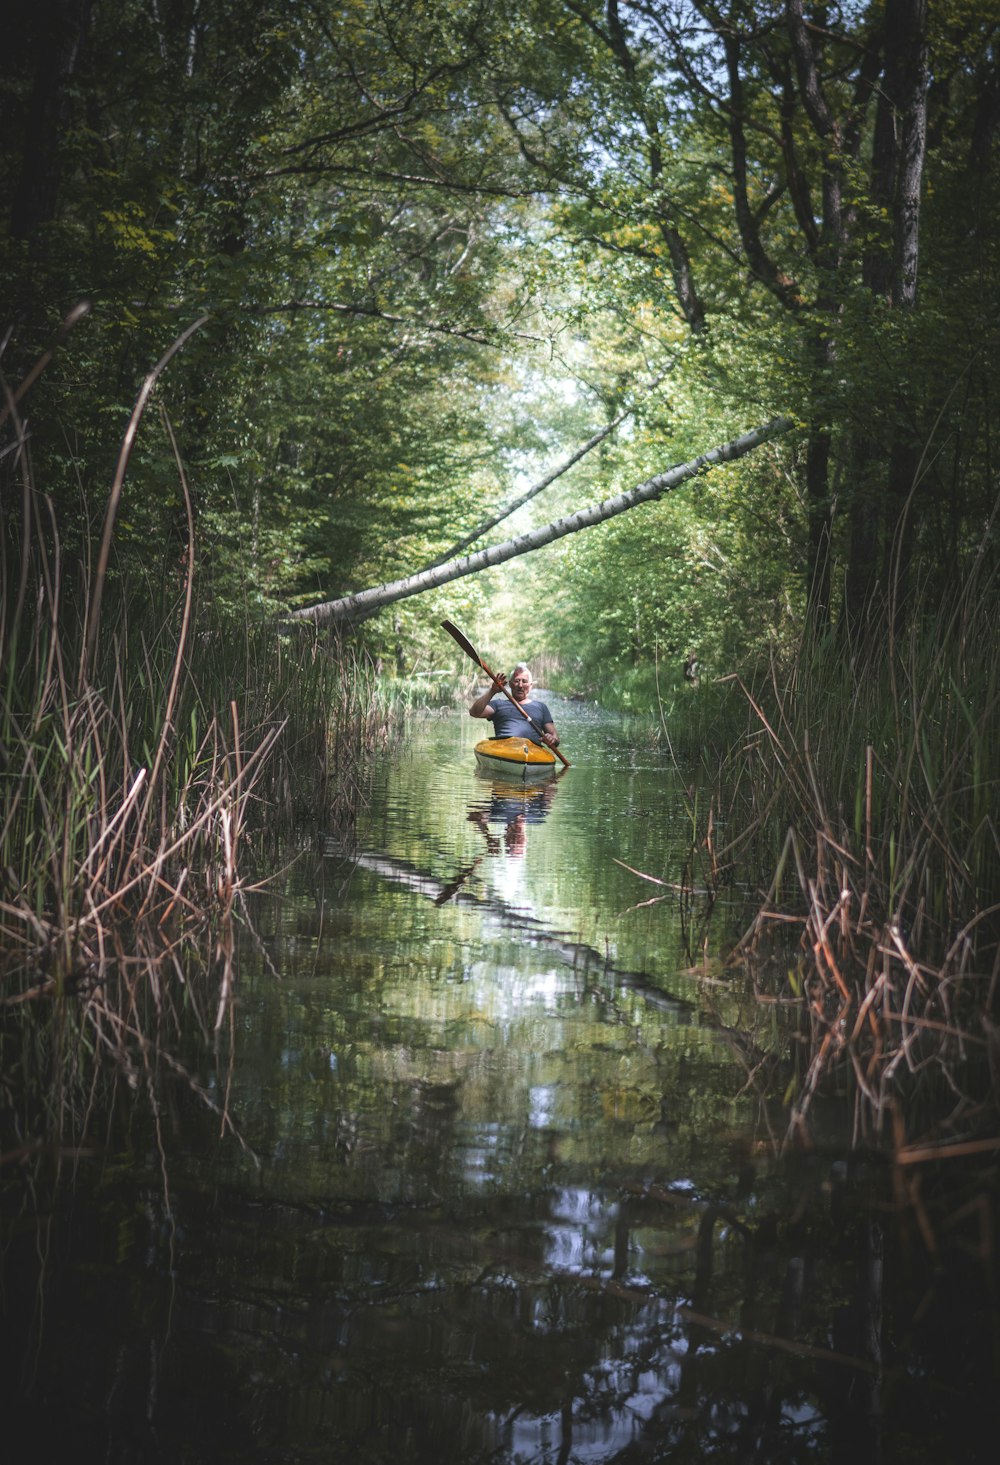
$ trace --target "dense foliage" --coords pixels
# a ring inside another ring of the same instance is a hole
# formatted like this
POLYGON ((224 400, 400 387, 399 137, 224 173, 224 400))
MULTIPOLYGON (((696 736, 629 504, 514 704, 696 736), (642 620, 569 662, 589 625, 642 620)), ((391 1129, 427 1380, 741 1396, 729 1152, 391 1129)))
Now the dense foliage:
MULTIPOLYGON (((982 546, 994 561, 992 427, 999 345, 982 303, 997 296, 998 3, 893 0, 850 6, 767 0, 721 7, 708 0, 462 0, 462 4, 265 2, 17 1, 8 16, 1 68, 2 291, 8 302, 3 374, 15 390, 73 305, 91 306, 32 392, 33 482, 51 496, 67 562, 84 566, 131 404, 144 376, 185 327, 207 316, 157 389, 191 476, 203 592, 224 608, 305 604, 421 569, 595 430, 631 407, 624 425, 513 523, 539 522, 618 490, 782 411, 802 423, 797 435, 680 495, 456 590, 446 604, 475 618, 487 605, 499 640, 560 657, 574 683, 666 665, 672 679, 690 649, 718 673, 797 633, 805 615, 863 636, 891 603, 901 619, 914 587, 947 587, 982 546)), ((165 423, 146 416, 116 530, 117 565, 175 582, 184 556, 185 518, 165 423)), ((367 624, 363 634, 402 665, 447 652, 430 638, 442 591, 367 624)), ((9 481, 8 535, 17 534, 21 492, 9 481)))
MULTIPOLYGON (((891 1139, 903 1164, 994 1153, 1000 1022, 1000 718, 996 470, 1000 0, 576 0, 11 0, 0 36, 0 897, 0 1158, 59 1160, 99 1113, 98 1075, 145 1089, 161 1147, 160 1075, 168 1067, 227 1128, 238 1016, 232 998, 234 939, 259 848, 272 875, 279 841, 310 826, 344 848, 367 798, 370 755, 389 746, 392 703, 450 697, 458 654, 437 623, 455 618, 496 666, 529 656, 540 681, 646 715, 640 736, 664 738, 683 767, 684 849, 662 876, 622 863, 618 816, 582 821, 596 888, 644 875, 688 916, 748 897, 756 913, 735 951, 783 1042, 778 1062, 746 1043, 747 1092, 781 1095, 801 1136, 820 1092, 852 1096, 856 1140, 891 1139), (754 447, 668 494, 480 574, 392 604, 352 627, 352 641, 294 624, 296 614, 566 516, 736 439, 754 447), (217 1049, 219 1090, 208 1090, 167 1051, 189 1014, 217 1049)), ((367 955, 353 1010, 379 1015, 371 1052, 399 1052, 367 955)), ((356 1099, 324 1052, 319 1068, 334 1081, 347 1135, 356 1099)), ((995 1216, 990 1185, 952 1217, 995 1216)), ((916 1180, 910 1197, 925 1241, 930 1230, 916 1180)), ((715 990, 705 925, 703 990, 715 990)), ((615 1267, 630 1247, 616 1219, 615 1267)), ((711 1253, 715 1206, 698 1242, 711 1253)))

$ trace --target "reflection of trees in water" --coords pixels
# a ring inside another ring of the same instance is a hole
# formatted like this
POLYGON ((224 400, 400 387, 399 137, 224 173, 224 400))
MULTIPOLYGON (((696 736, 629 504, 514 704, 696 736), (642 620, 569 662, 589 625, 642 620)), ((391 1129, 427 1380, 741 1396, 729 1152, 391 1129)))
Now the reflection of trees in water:
MULTIPOLYGON (((277 1409, 287 1357, 304 1361, 288 1384, 306 1455, 309 1420, 323 1419, 325 1448, 364 1463, 387 1458, 386 1442, 406 1440, 408 1459, 469 1462, 644 1461, 877 1462, 885 1458, 983 1460, 977 1431, 991 1407, 993 1309, 987 1297, 994 1217, 988 1198, 964 1219, 947 1197, 900 1197, 910 1209, 896 1213, 888 1161, 791 1155, 771 1175, 754 1171, 748 1154, 714 1155, 712 1137, 724 1119, 701 1122, 720 1032, 704 1005, 673 1053, 637 1021, 631 991, 655 1001, 640 976, 615 973, 599 954, 473 888, 471 881, 453 895, 456 905, 490 915, 488 963, 502 962, 497 933, 509 932, 540 953, 538 978, 566 967, 584 974, 574 1012, 596 1002, 614 1025, 588 1036, 570 1022, 541 1043, 523 1103, 511 1098, 521 1072, 499 1040, 460 1039, 449 1019, 449 1049, 413 1040, 389 1046, 384 1036, 364 1055, 358 1092, 362 1140, 349 1157, 351 1184, 365 1199, 310 1212, 284 1250, 289 1277, 308 1267, 309 1295, 304 1318, 283 1302, 280 1316, 262 1316, 256 1346, 277 1409), (659 1095, 671 1095, 670 1130, 654 1122, 659 1095), (610 1123, 594 1139, 586 1132, 600 1111, 610 1123), (644 1078, 634 1066, 640 1048, 653 1055, 644 1078), (635 1034, 612 1055, 614 1028, 635 1034), (700 1192, 665 1178, 695 1176, 700 1192), (711 1023, 716 1045, 694 1045, 711 1023), (572 1054, 609 1055, 593 1066, 572 1054), (315 1382, 332 1369, 338 1386, 315 1382)), ((448 888, 428 872, 384 856, 361 856, 359 865, 435 901, 448 888)), ((511 1054, 532 1036, 505 1011, 494 1018, 511 1054)), ((239 1271, 253 1276, 258 1259, 251 1252, 239 1271)), ((742 1026, 724 1037, 750 1042, 742 1026)), ((522 1000, 531 975, 517 977, 522 1000)))
MULTIPOLYGON (((989 1343, 961 1311, 969 1290, 952 1293, 952 1328, 920 1322, 921 1280, 908 1276, 884 1173, 869 1179, 814 1159, 709 1200, 681 1187, 634 1182, 609 1190, 571 1181, 549 1189, 428 1202, 342 1201, 334 1208, 212 1201, 218 1240, 234 1244, 233 1264, 243 1278, 238 1360, 225 1345, 232 1302, 198 1284, 187 1261, 173 1317, 179 1375, 209 1366, 202 1385, 239 1391, 261 1426, 287 1419, 283 1459, 322 1440, 329 1459, 339 1450, 360 1462, 384 1460, 387 1441, 406 1441, 406 1459, 473 1462, 668 1461, 827 1462, 868 1465, 887 1458, 984 1460, 975 1432, 990 1407, 988 1386, 980 1393, 979 1418, 964 1399, 951 1454, 938 1452, 948 1415, 949 1351, 968 1366, 972 1344, 989 1343), (274 1251, 292 1277, 307 1256, 309 1287, 284 1297, 260 1270, 261 1258, 274 1251), (972 1336, 956 1347, 955 1325, 963 1314, 972 1336)), ((430 1090, 415 1096, 411 1141, 430 1155, 441 1129, 456 1126, 454 1095, 430 1090)), ((937 1280, 939 1308, 957 1281, 954 1255, 937 1280)), ((984 1386, 992 1366, 988 1346, 977 1355, 984 1386)))
POLYGON ((878 1459, 881 1344, 881 1272, 870 1263, 881 1242, 881 1229, 864 1220, 842 1232, 835 1256, 829 1251, 831 1212, 820 1193, 820 1215, 767 1216, 754 1226, 744 1219, 760 1197, 744 1196, 739 1209, 726 1201, 703 1202, 670 1187, 633 1185, 612 1201, 584 1188, 553 1193, 543 1261, 551 1275, 543 1297, 522 1299, 522 1314, 532 1313, 550 1348, 538 1349, 533 1399, 513 1408, 502 1445, 513 1459, 700 1460, 721 1450, 725 1459, 766 1461, 823 1458, 860 1462, 878 1459), (832 1344, 829 1305, 839 1295, 839 1306, 852 1320, 832 1344), (649 1274, 673 1271, 673 1285, 649 1274), (591 1354, 584 1343, 588 1335, 601 1341, 591 1354))
MULTIPOLYGON (((605 1189, 571 1178, 548 1189, 426 1201, 343 1199, 334 1207, 214 1196, 209 1207, 215 1244, 230 1250, 233 1275, 245 1279, 228 1298, 196 1254, 180 1260, 180 1288, 172 1306, 170 1370, 157 1382, 166 1408, 174 1390, 198 1383, 199 1394, 224 1393, 262 1432, 281 1427, 281 1459, 317 1447, 364 1464, 385 1460, 387 1441, 407 1441, 405 1459, 455 1462, 592 1461, 613 1465, 671 1461, 806 1462, 871 1465, 886 1458, 986 1460, 976 1432, 989 1410, 990 1347, 967 1306, 974 1272, 983 1288, 989 1265, 969 1269, 959 1291, 960 1248, 945 1257, 938 1279, 909 1274, 889 1200, 890 1176, 807 1157, 761 1179, 747 1170, 722 1194, 706 1199, 685 1187, 631 1181, 605 1189), (963 1401, 952 1453, 939 1453, 954 1373, 978 1357, 980 1416, 963 1401), (930 1309, 922 1295, 925 1281, 938 1298, 930 1309), (232 1326, 239 1316, 239 1348, 232 1349, 232 1326)), ((425 1161, 460 1118, 455 1093, 443 1082, 419 1085, 406 1123, 425 1161)), ((179 1222, 199 1199, 181 1195, 179 1222)))
MULTIPOLYGON (((885 1301, 885 1245, 898 1246, 899 1233, 884 1196, 816 1168, 809 1176, 786 1174, 772 1196, 752 1192, 736 1202, 699 1203, 669 1188, 636 1186, 613 1205, 586 1191, 555 1194, 545 1265, 553 1269, 544 1288, 521 1283, 519 1317, 530 1317, 546 1341, 532 1349, 532 1392, 512 1408, 500 1446, 508 1459, 693 1460, 877 1462, 891 1439, 890 1458, 986 1460, 988 1432, 977 1434, 989 1411, 990 1335, 979 1308, 979 1419, 954 1397, 955 1420, 944 1434, 949 1387, 940 1388, 941 1370, 971 1297, 952 1291, 963 1264, 959 1247, 934 1287, 940 1307, 954 1309, 950 1327, 924 1334, 925 1352, 913 1354, 911 1337, 921 1312, 919 1272, 907 1277, 902 1253, 896 1253, 891 1306, 885 1301), (570 1258, 560 1226, 570 1216, 585 1229, 586 1242, 570 1258), (674 1281, 649 1278, 652 1251, 673 1265, 674 1281), (769 1199, 777 1208, 754 1214, 769 1199)), ((501 1271, 497 1285, 512 1286, 509 1273, 501 1271)))
MULTIPOLYGON (((790 1156, 767 1175, 740 1150, 714 1164, 700 1194, 690 1183, 648 1181, 624 1157, 606 1174, 561 1150, 557 1092, 537 1092, 522 1125, 489 1125, 485 1105, 469 1123, 464 1091, 476 1081, 477 1054, 378 1049, 365 1093, 388 1090, 386 1145, 377 1153, 362 1142, 329 1159, 311 1201, 178 1185, 172 1198, 181 1246, 171 1254, 155 1185, 127 1232, 94 1233, 94 1265, 61 1275, 57 1315, 86 1345, 47 1354, 43 1386, 72 1406, 52 1411, 53 1427, 78 1430, 77 1386, 113 1403, 121 1450, 106 1459, 216 1459, 346 1458, 367 1465, 390 1458, 472 1465, 586 1461, 607 1465, 706 1460, 874 1465, 886 1459, 984 1461, 993 1368, 989 1285, 995 1217, 987 1193, 974 1193, 960 1209, 923 1186, 922 1211, 893 1212, 893 1177, 886 1161, 790 1156), (220 1398, 242 1431, 227 1437, 209 1405, 220 1398), (155 1347, 122 1349, 120 1317, 155 1347), (181 1426, 201 1409, 207 1413, 195 1452, 181 1426), (453 1154, 463 1174, 449 1181, 444 1169, 453 1154)), ((661 1174, 682 1174, 683 1159, 665 1149, 661 1174)))

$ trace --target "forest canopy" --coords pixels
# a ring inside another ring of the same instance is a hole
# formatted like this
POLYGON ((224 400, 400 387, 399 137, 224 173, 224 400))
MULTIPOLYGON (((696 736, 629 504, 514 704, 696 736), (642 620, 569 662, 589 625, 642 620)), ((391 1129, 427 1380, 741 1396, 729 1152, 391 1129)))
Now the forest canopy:
MULTIPOLYGON (((472 616, 503 613, 528 654, 554 649, 584 682, 606 669, 698 654, 720 670, 812 623, 856 637, 961 578, 976 557, 996 558, 993 409, 998 387, 997 268, 998 0, 832 4, 627 0, 271 0, 251 9, 232 0, 13 0, 0 67, 4 383, 15 392, 74 306, 90 305, 32 389, 27 422, 35 486, 50 499, 66 563, 84 574, 129 413, 144 377, 186 327, 207 317, 165 372, 134 452, 115 535, 116 574, 140 573, 167 593, 182 573, 187 522, 168 434, 176 432, 195 506, 200 596, 224 613, 293 610, 423 570, 602 427, 622 423, 511 522, 540 525, 635 485, 781 414, 796 430, 675 494, 514 563, 381 614, 360 631, 379 649, 432 647, 428 629, 442 605, 472 616)), ((7 551, 18 531, 21 496, 4 480, 7 551)))

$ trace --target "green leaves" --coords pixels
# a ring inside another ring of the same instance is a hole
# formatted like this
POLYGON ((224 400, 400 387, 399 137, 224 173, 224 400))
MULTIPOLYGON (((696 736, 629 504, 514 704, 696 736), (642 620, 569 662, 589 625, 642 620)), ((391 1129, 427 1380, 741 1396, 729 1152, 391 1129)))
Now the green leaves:
MULTIPOLYGON (((878 574, 892 555, 885 464, 901 437, 927 453, 912 525, 918 563, 945 580, 988 514, 996 349, 981 325, 982 301, 996 294, 995 164, 969 169, 985 119, 981 56, 947 15, 932 19, 933 60, 953 89, 934 98, 917 308, 900 313, 870 280, 893 260, 894 203, 873 181, 871 130, 880 83, 860 87, 860 65, 880 63, 868 9, 840 16, 828 37, 808 40, 835 129, 824 132, 806 103, 787 30, 766 7, 744 7, 727 30, 710 7, 619 5, 616 33, 604 7, 539 0, 456 4, 353 0, 332 10, 268 0, 252 13, 228 0, 203 0, 195 32, 174 11, 96 0, 86 46, 64 96, 56 204, 31 241, 0 258, 0 280, 22 323, 3 364, 16 381, 69 303, 86 294, 95 308, 34 397, 33 451, 39 482, 55 501, 65 548, 85 562, 87 533, 99 518, 130 405, 150 365, 201 310, 213 318, 158 387, 190 474, 205 588, 224 604, 298 604, 417 570, 474 526, 525 477, 534 479, 666 368, 669 384, 638 420, 524 518, 534 523, 633 483, 781 411, 830 436, 829 473, 807 481, 808 452, 784 448, 522 572, 548 601, 557 580, 561 645, 594 668, 607 659, 646 666, 655 649, 691 641, 721 668, 762 643, 792 635, 810 558, 829 541, 832 585, 847 583, 864 512, 878 520, 878 574)), ((169 441, 150 414, 133 457, 116 546, 121 559, 171 576, 186 536, 169 441)), ((0 134, 0 175, 14 185, 31 160, 25 108, 41 37, 11 98, 13 125, 0 134)), ((970 32, 981 50, 992 30, 981 15, 970 32)))

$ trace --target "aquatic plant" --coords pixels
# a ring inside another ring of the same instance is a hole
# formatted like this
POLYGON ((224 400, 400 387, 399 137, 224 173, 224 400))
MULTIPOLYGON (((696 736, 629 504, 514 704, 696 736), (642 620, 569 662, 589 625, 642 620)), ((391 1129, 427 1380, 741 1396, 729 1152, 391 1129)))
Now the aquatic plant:
MULTIPOLYGON (((123 442, 98 546, 86 564, 66 564, 53 502, 36 486, 18 392, 7 388, 0 423, 10 431, 2 463, 5 498, 20 510, 7 516, 0 554, 0 1037, 5 1082, 0 1100, 0 1151, 6 1159, 81 1143, 101 1071, 145 1090, 157 1115, 157 1070, 181 1070, 169 1040, 191 1021, 216 1046, 232 1025, 233 920, 249 918, 244 893, 273 864, 274 835, 300 821, 342 826, 362 796, 371 753, 387 739, 391 717, 379 696, 374 669, 364 655, 303 627, 281 636, 274 626, 222 620, 199 598, 191 491, 169 419, 161 409, 161 425, 173 455, 185 510, 186 544, 182 562, 157 583, 147 568, 112 565, 112 536, 131 448, 154 386, 183 335, 144 382, 123 442)), ((191 1072, 186 1081, 229 1129, 225 1081, 212 1097, 191 1072)))
POLYGON ((962 586, 946 605, 913 605, 901 638, 890 606, 882 620, 885 634, 859 643, 805 638, 788 666, 772 659, 756 680, 736 678, 748 712, 746 732, 720 770, 734 834, 717 856, 723 864, 759 867, 769 849, 771 864, 753 920, 732 957, 749 963, 762 998, 788 1000, 798 1009, 800 1038, 786 1083, 793 1130, 803 1127, 814 1095, 832 1087, 853 1094, 858 1137, 885 1130, 888 1116, 907 1116, 895 1139, 936 1118, 954 1143, 965 1143, 984 1102, 997 1098, 997 1005, 1000 976, 1000 831, 995 818, 1000 777, 1000 632, 995 613, 995 577, 983 546, 962 586))

